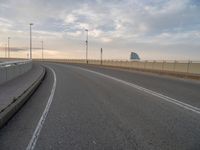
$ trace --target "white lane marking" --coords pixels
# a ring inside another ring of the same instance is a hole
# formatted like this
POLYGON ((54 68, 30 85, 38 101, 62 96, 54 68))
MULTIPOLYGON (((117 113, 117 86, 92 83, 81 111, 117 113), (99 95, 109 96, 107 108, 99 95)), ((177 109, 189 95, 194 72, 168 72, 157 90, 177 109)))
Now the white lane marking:
POLYGON ((200 108, 195 107, 193 106, 180 101, 164 95, 148 89, 132 83, 122 80, 119 79, 105 74, 94 71, 87 69, 79 67, 75 67, 85 71, 89 72, 105 77, 116 81, 124 84, 134 88, 141 91, 145 92, 149 94, 160 98, 166 101, 177 105, 183 108, 194 112, 198 114, 200 114, 200 108))
POLYGON ((55 72, 52 68, 48 67, 46 68, 48 68, 53 72, 54 80, 53 86, 51 92, 50 96, 46 105, 45 110, 44 110, 42 115, 33 134, 31 139, 26 149, 27 150, 34 150, 35 146, 37 141, 42 128, 46 118, 49 111, 49 109, 53 99, 56 87, 56 76, 55 72))

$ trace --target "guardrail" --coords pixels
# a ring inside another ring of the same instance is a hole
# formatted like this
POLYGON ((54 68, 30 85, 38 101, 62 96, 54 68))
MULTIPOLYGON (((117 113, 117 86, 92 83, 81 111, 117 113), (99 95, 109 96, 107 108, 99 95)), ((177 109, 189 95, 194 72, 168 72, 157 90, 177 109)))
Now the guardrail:
POLYGON ((0 84, 1 84, 14 78, 18 76, 23 74, 28 71, 32 68, 32 60, 25 60, 21 61, 12 61, 4 62, 0 63, 0 84))

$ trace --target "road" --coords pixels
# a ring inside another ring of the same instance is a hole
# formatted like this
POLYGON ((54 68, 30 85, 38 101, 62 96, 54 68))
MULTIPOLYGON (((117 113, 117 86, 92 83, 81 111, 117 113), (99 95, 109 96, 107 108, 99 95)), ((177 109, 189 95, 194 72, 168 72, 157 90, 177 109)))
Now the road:
POLYGON ((19 112, 11 119, 5 127, 0 130, 0 149, 4 150, 18 150, 27 149, 44 150, 49 149, 90 150, 113 150, 132 150, 136 149, 147 150, 200 150, 200 83, 198 82, 132 71, 126 71, 117 69, 105 68, 95 66, 77 65, 71 65, 51 63, 44 63, 47 68, 47 73, 45 79, 35 93, 19 112))

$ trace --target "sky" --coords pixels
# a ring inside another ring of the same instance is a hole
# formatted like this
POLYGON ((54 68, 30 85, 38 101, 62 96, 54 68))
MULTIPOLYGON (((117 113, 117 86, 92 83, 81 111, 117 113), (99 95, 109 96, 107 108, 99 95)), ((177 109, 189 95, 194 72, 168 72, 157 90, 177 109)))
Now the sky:
POLYGON ((129 59, 131 51, 138 53, 142 60, 200 60, 200 0, 0 0, 0 57, 5 57, 5 48, 8 37, 10 37, 11 57, 28 57, 29 47, 29 23, 35 23, 32 27, 33 41, 33 58, 41 58, 41 41, 44 40, 44 52, 45 58, 80 59, 85 59, 85 46, 86 34, 85 29, 89 30, 89 59, 100 59, 100 49, 103 48, 103 59, 129 59))

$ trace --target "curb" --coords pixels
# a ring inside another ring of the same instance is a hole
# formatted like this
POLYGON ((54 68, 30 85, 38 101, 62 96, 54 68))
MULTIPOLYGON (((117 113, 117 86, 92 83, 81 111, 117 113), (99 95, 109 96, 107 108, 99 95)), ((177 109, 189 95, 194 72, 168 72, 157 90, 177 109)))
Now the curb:
POLYGON ((25 103, 26 102, 27 102, 30 97, 35 91, 37 89, 44 78, 46 73, 46 70, 43 66, 43 71, 42 73, 36 81, 25 91, 14 101, 2 112, 0 114, 0 128, 2 128, 12 117, 13 116, 16 114, 25 103))

